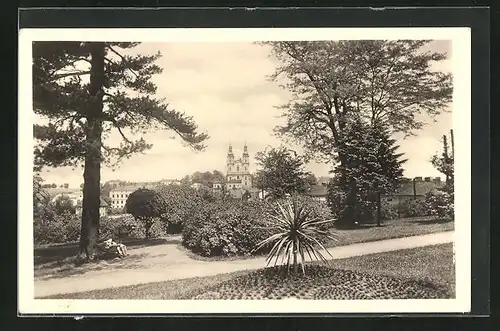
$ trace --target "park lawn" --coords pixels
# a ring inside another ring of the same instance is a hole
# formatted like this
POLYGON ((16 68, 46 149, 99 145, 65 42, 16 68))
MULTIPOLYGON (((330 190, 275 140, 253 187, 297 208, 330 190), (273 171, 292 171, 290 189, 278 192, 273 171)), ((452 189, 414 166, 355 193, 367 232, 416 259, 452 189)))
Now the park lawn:
POLYGON ((419 219, 400 219, 389 221, 380 227, 373 225, 367 225, 356 229, 346 230, 336 230, 334 231, 340 235, 340 242, 327 246, 330 247, 339 246, 390 239, 400 238, 414 236, 450 231, 454 231, 454 222, 450 221, 446 222, 438 221, 430 219, 423 218, 419 219))
MULTIPOLYGON (((427 281, 446 288, 450 297, 454 297, 455 289, 455 278, 453 252, 453 244, 443 244, 437 245, 368 255, 336 260, 332 261, 330 267, 336 269, 349 270, 368 274, 427 281)), ((230 282, 256 271, 239 271, 237 272, 206 277, 201 277, 112 288, 78 293, 64 294, 47 297, 44 299, 153 299, 164 300, 189 299, 213 287, 226 282, 230 282)))

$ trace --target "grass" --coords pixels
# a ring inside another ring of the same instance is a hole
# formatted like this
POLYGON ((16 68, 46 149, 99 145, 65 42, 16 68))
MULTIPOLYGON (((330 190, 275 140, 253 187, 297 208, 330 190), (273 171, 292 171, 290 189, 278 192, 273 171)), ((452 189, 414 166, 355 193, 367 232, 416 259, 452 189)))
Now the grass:
MULTIPOLYGON (((380 227, 372 224, 361 226, 355 229, 343 230, 334 230, 339 234, 340 240, 338 243, 329 243, 324 246, 328 248, 353 244, 377 241, 382 240, 399 238, 429 234, 450 231, 454 230, 454 222, 450 221, 446 222, 428 218, 409 218, 405 219, 389 220, 380 227)), ((263 255, 226 256, 204 257, 192 252, 181 245, 178 246, 191 258, 195 260, 206 261, 217 261, 236 260, 251 259, 260 257, 263 255)))
MULTIPOLYGON (((418 281, 425 281, 446 288, 450 297, 454 297, 455 287, 455 278, 452 243, 411 249, 374 254, 350 258, 335 260, 331 262, 331 268, 351 271, 373 275, 395 277, 418 281)), ((164 300, 187 299, 191 298, 226 282, 232 282, 256 271, 239 271, 237 272, 213 276, 184 279, 105 289, 79 293, 64 294, 46 297, 52 299, 135 299, 164 300)))

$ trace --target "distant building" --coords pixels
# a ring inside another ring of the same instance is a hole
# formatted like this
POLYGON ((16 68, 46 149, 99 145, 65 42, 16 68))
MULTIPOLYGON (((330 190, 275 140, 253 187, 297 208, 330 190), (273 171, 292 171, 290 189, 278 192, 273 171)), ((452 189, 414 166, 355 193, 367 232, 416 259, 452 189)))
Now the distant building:
MULTIPOLYGON (((415 177, 415 179, 403 178, 396 192, 392 194, 384 195, 381 198, 383 203, 393 205, 397 205, 407 200, 414 199, 422 199, 428 192, 432 192, 444 186, 444 184, 439 177, 434 178, 428 177, 423 178, 421 177, 415 177)), ((306 194, 317 200, 326 202, 328 193, 326 184, 323 182, 320 184, 311 186, 310 190, 306 194)))
POLYGON ((181 185, 181 181, 176 179, 163 179, 158 182, 158 184, 165 185, 181 185))
POLYGON ((226 184, 229 191, 234 190, 241 189, 246 190, 252 188, 252 178, 250 172, 250 162, 248 150, 247 146, 245 143, 243 153, 241 158, 235 159, 232 148, 230 144, 227 156, 227 165, 226 184))
POLYGON ((79 189, 53 188, 47 188, 45 189, 44 189, 50 197, 50 201, 53 203, 58 199, 64 196, 65 197, 69 198, 75 206, 76 206, 78 202, 83 200, 83 195, 81 190, 79 189))
POLYGON ((205 185, 201 183, 194 183, 189 186, 192 188, 198 190, 202 188, 206 188, 206 185, 205 185))
POLYGON ((445 183, 441 179, 440 177, 431 178, 431 177, 416 177, 412 180, 413 179, 404 178, 401 182, 398 188, 395 193, 382 196, 382 202, 391 205, 397 205, 405 201, 410 200, 414 200, 423 199, 427 193, 435 191, 443 187, 445 183))
POLYGON ((116 187, 111 190, 109 196, 111 199, 111 207, 114 209, 122 209, 125 207, 127 199, 129 195, 139 189, 154 189, 157 185, 154 183, 139 183, 135 184, 116 187))
MULTIPOLYGON (((105 201, 103 197, 100 197, 100 202, 99 213, 101 217, 106 216, 109 214, 109 208, 110 208, 109 204, 105 201)), ((76 215, 81 216, 83 208, 82 207, 82 203, 80 200, 76 206, 76 215)))

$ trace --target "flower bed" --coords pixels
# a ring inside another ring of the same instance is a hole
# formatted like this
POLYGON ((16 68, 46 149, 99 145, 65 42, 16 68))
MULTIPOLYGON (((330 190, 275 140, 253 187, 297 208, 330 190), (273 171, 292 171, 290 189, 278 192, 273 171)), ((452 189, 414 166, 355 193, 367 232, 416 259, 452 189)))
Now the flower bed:
POLYGON ((334 269, 323 266, 316 265, 307 267, 306 276, 287 274, 284 268, 278 269, 278 267, 262 269, 240 277, 224 282, 191 298, 199 300, 225 300, 266 299, 289 299, 342 300, 365 299, 436 299, 449 298, 450 294, 445 288, 424 280, 415 280, 362 273, 348 270, 334 269))

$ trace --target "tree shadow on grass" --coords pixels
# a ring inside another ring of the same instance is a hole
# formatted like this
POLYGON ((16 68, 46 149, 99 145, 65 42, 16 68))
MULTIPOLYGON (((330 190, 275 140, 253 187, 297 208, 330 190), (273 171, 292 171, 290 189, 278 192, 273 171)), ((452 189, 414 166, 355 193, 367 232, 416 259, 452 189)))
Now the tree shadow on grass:
POLYGON ((64 278, 72 276, 76 276, 85 274, 89 272, 104 270, 113 270, 127 268, 132 268, 142 266, 139 262, 151 255, 147 253, 142 253, 140 254, 132 254, 124 258, 118 258, 110 260, 99 260, 81 265, 76 265, 76 257, 68 258, 62 261, 57 261, 57 264, 50 264, 39 269, 40 271, 38 278, 43 280, 64 278), (46 269, 46 273, 42 271, 46 269))
POLYGON ((453 221, 449 219, 444 219, 436 218, 438 219, 422 220, 414 221, 413 223, 421 225, 436 224, 441 224, 450 223, 453 221))
MULTIPOLYGON (((169 238, 168 240, 162 239, 161 240, 135 241, 132 245, 128 245, 132 250, 126 258, 118 258, 107 260, 97 260, 92 262, 81 264, 76 254, 74 255, 43 263, 35 264, 35 278, 40 279, 54 279, 63 278, 71 276, 82 275, 89 272, 104 270, 131 269, 138 269, 150 267, 144 260, 152 259, 162 259, 170 253, 157 252, 134 252, 134 249, 159 245, 164 245, 166 250, 168 246, 177 246, 182 240, 178 238, 169 238)), ((157 262, 149 261, 149 264, 157 262)))
MULTIPOLYGON (((75 243, 70 243, 66 244, 63 244, 45 247, 34 248, 34 262, 35 266, 48 263, 55 262, 54 266, 58 266, 58 262, 63 265, 67 263, 66 259, 76 256, 79 252, 79 246, 75 243)), ((177 244, 181 240, 175 237, 173 238, 139 239, 118 240, 130 249, 174 243, 177 244)))

